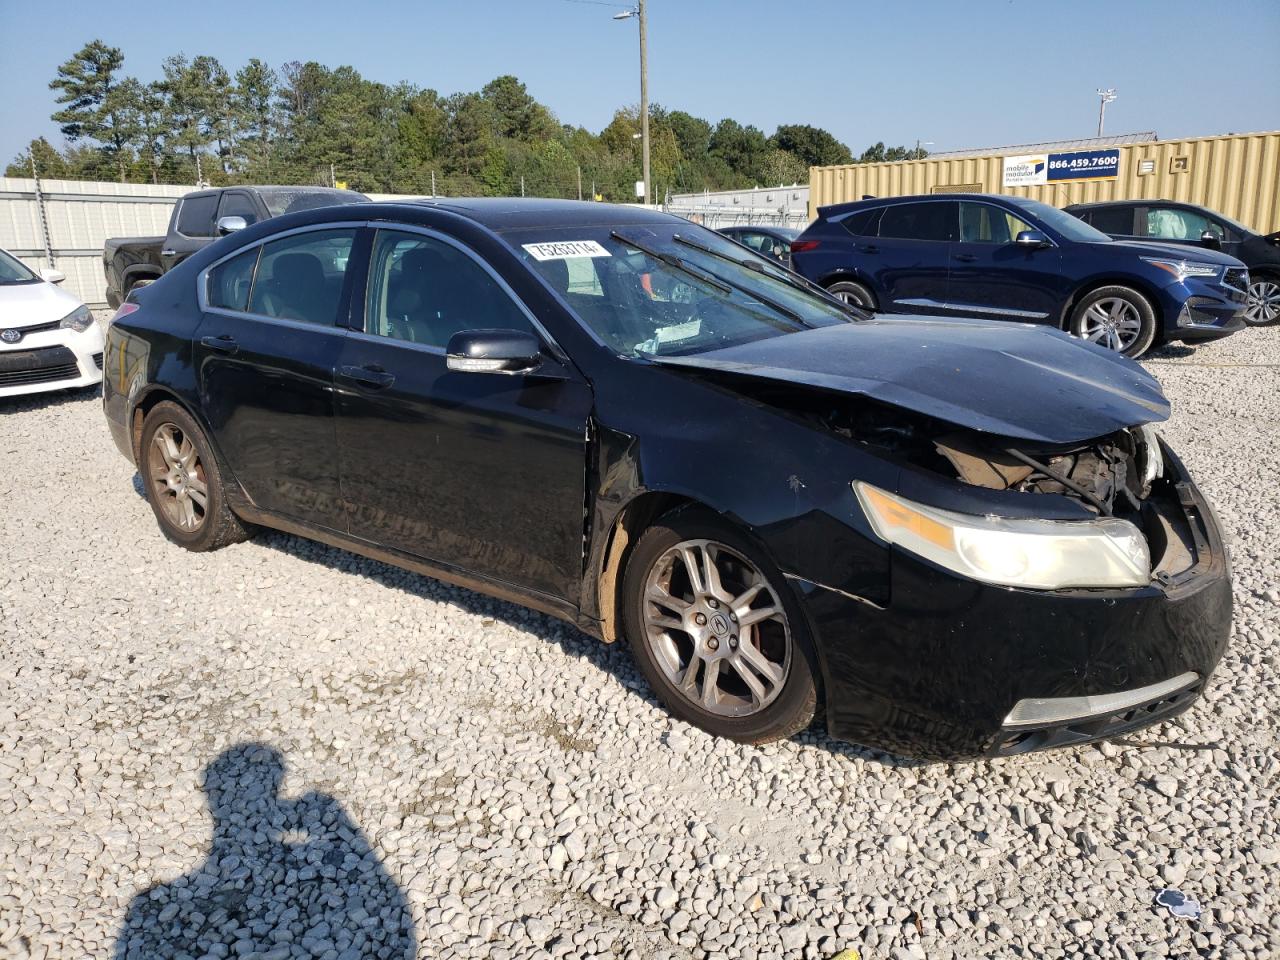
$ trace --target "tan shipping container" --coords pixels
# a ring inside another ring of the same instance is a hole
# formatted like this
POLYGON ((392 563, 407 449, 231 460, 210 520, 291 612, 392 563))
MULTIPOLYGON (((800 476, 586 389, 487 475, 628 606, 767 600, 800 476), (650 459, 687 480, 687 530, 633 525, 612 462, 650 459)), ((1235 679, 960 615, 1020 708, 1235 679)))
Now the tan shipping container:
MULTIPOLYGON (((882 197, 951 192, 980 192, 1032 197, 1062 208, 1073 203, 1110 200, 1163 199, 1207 206, 1264 234, 1280 230, 1280 131, 1134 143, 1112 147, 1120 152, 1116 177, 1096 180, 1060 181, 1031 186, 1003 187, 1003 159, 1026 151, 1020 147, 986 155, 810 168, 810 220, 821 206, 861 199, 865 195, 882 197)), ((1048 152, 1077 152, 1066 148, 1048 152)))

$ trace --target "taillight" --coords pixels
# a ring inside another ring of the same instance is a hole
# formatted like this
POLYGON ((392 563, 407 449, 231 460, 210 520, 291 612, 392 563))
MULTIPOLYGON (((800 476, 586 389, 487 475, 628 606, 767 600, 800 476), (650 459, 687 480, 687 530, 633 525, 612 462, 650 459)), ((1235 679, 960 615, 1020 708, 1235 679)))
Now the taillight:
POLYGON ((820 244, 820 240, 812 240, 798 239, 791 242, 790 249, 792 254, 809 251, 817 248, 820 244))
POLYGON ((108 325, 119 319, 135 312, 141 308, 139 304, 126 301, 122 303, 113 316, 108 321, 108 325))

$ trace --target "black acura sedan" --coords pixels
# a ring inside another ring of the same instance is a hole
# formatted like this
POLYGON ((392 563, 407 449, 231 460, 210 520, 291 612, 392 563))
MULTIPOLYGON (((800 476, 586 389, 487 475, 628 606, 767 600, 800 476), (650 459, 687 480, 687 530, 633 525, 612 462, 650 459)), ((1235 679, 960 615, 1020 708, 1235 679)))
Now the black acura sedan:
POLYGON ((1224 651, 1232 609, 1227 557, 1213 512, 1176 456, 1149 425, 1169 415, 1159 384, 1132 361, 1047 328, 954 318, 872 317, 715 233, 666 214, 599 204, 491 198, 311 210, 254 225, 214 243, 126 302, 107 330, 103 407, 117 446, 136 466, 163 534, 192 551, 243 541, 258 524, 312 538, 560 616, 607 642, 625 638, 657 695, 676 715, 715 734, 755 743, 790 735, 808 725, 821 705, 832 736, 925 759, 991 756, 1102 738, 1179 713, 1197 697, 1224 651))

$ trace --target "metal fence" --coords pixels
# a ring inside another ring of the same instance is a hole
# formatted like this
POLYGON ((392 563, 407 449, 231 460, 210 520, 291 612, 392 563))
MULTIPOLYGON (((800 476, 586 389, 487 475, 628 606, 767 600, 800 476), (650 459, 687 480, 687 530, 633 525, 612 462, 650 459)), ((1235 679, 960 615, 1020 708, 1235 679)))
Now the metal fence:
POLYGON ((961 191, 995 193, 1032 197, 1060 207, 1073 203, 1125 199, 1159 199, 1204 205, 1265 234, 1280 229, 1280 131, 1124 144, 1097 153, 1113 154, 1107 176, 1060 179, 1043 175, 1020 186, 1010 174, 1010 161, 1025 161, 1034 174, 1043 174, 1043 167, 1054 154, 1025 147, 991 150, 968 156, 810 168, 811 216, 821 206, 874 196, 885 197, 961 191))
POLYGON ((802 228, 808 224, 810 218, 808 212, 809 188, 806 184, 769 188, 670 195, 662 207, 667 212, 691 220, 713 229, 730 226, 769 225, 802 228))
MULTIPOLYGON (((13 178, 0 178, 0 246, 34 269, 52 267, 67 275, 63 287, 92 307, 106 307, 103 243, 109 238, 165 235, 174 201, 197 187, 193 185, 157 185, 13 178)), ((371 195, 372 199, 411 199, 394 195, 371 195)))
POLYGON ((0 246, 34 269, 52 267, 66 274, 65 288, 91 306, 105 306, 105 279, 102 266, 103 243, 108 237, 161 235, 166 231, 173 201, 196 187, 192 185, 153 185, 13 178, 0 178, 0 246))

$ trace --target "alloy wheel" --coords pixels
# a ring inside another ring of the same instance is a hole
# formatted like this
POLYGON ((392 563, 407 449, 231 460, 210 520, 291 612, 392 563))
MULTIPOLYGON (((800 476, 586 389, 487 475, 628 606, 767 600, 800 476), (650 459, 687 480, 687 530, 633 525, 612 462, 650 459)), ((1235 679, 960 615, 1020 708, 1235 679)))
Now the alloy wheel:
POLYGON ((1096 343, 1118 352, 1126 350, 1136 342, 1142 331, 1142 320, 1137 308, 1128 300, 1118 297, 1099 299, 1088 307, 1080 318, 1076 335, 1080 338, 1096 343))
POLYGON ((205 520, 208 498, 205 471, 198 452, 191 439, 176 424, 164 423, 155 431, 152 442, 157 455, 151 458, 151 478, 157 500, 170 524, 181 530, 191 532, 198 530, 205 520))
POLYGON ((1280 283, 1264 279, 1260 279, 1249 284, 1247 302, 1244 316, 1247 322, 1257 325, 1271 323, 1280 318, 1280 283))
POLYGON ((656 663, 673 687, 693 704, 710 713, 729 718, 754 715, 769 706, 781 692, 790 670, 793 646, 787 618, 780 599, 761 572, 741 554, 714 540, 696 539, 679 542, 657 558, 646 579, 643 612, 645 639, 656 663))
POLYGON ((841 291, 834 294, 837 299, 847 304, 863 307, 869 306, 862 297, 856 293, 848 291, 841 291))

